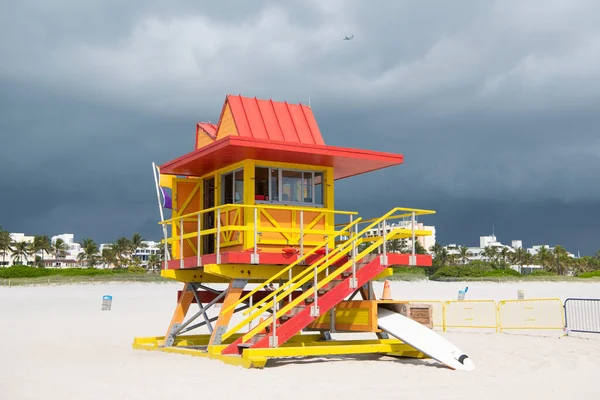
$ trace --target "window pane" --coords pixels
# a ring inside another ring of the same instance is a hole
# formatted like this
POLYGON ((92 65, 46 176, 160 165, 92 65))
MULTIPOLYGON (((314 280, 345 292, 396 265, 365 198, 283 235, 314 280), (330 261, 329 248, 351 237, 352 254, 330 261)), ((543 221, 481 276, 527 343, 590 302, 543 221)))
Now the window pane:
POLYGON ((255 200, 262 201, 269 199, 268 193, 269 185, 269 172, 268 168, 256 167, 255 170, 255 200))
POLYGON ((243 202, 243 170, 238 170, 240 171, 235 171, 234 175, 235 177, 235 195, 234 202, 237 203, 243 202))
POLYGON ((282 196, 281 201, 286 202, 302 202, 302 195, 301 191, 302 187, 302 172, 296 171, 282 171, 282 196))
POLYGON ((304 172, 303 175, 303 185, 302 189, 303 195, 303 202, 312 203, 313 199, 312 190, 312 172, 304 172))
POLYGON ((274 201, 280 201, 279 196, 279 170, 277 169, 272 169, 271 172, 271 191, 270 195, 269 200, 274 201))
POLYGON ((323 173, 315 173, 315 194, 314 192, 315 200, 315 204, 323 205, 323 173))
POLYGON ((233 175, 234 174, 230 173, 222 176, 222 189, 221 191, 222 195, 221 204, 229 204, 233 203, 233 175))

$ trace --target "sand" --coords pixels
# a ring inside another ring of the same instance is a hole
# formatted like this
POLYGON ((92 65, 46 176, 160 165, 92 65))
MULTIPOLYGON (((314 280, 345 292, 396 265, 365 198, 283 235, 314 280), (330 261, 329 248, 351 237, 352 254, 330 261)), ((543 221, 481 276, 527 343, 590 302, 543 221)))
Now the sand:
MULTIPOLYGON (((468 353, 477 367, 471 373, 448 370, 432 360, 399 360, 387 357, 370 356, 354 358, 309 359, 271 362, 265 370, 248 370, 223 364, 218 361, 180 355, 134 350, 130 347, 134 336, 162 335, 171 316, 178 284, 111 283, 101 284, 13 287, 0 287, 0 400, 32 399, 173 399, 187 396, 195 398, 292 399, 328 398, 363 399, 591 399, 600 397, 600 386, 596 380, 600 365, 600 335, 577 335, 560 338, 562 331, 542 335, 457 332, 440 333, 468 353), (108 312, 99 311, 102 294, 113 294, 113 309, 108 312)), ((518 289, 525 290, 526 297, 600 297, 600 283, 474 283, 392 282, 393 298, 455 300, 459 288, 469 287, 467 299, 516 299, 518 289)), ((375 286, 377 294, 381 293, 381 284, 375 286)))

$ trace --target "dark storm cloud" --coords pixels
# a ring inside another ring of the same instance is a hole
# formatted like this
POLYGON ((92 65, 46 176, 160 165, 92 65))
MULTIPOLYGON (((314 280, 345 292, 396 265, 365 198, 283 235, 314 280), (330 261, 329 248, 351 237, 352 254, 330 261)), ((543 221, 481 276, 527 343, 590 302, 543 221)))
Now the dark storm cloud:
POLYGON ((562 242, 571 250, 594 251, 600 244, 591 243, 589 227, 598 225, 599 217, 591 211, 600 198, 600 185, 593 184, 600 174, 599 97, 600 28, 597 23, 600 5, 592 1, 534 1, 390 2, 299 2, 292 5, 273 2, 220 2, 24 2, 0 5, 0 167, 4 172, 0 180, 0 199, 0 224, 13 231, 56 233, 68 231, 106 241, 138 229, 147 237, 158 237, 156 201, 150 167, 152 161, 163 163, 193 148, 195 121, 218 119, 224 96, 229 93, 311 103, 327 143, 405 153, 405 165, 338 184, 337 206, 374 215, 396 205, 436 208, 439 241, 475 244, 479 235, 489 233, 490 220, 502 220, 507 237, 523 239, 526 245, 562 242), (571 230, 551 216, 557 208, 570 217, 571 230), (353 34, 355 39, 346 43, 340 38, 353 34))

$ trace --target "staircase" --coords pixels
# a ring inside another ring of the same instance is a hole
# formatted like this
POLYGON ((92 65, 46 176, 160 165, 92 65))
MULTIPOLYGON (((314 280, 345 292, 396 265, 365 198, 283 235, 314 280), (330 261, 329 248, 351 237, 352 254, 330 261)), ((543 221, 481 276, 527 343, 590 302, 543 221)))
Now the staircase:
MULTIPOLYGON (((367 260, 357 264, 356 268, 357 288, 351 287, 352 273, 346 279, 335 278, 327 285, 318 290, 318 315, 311 309, 314 305, 316 297, 312 296, 307 297, 304 302, 296 305, 279 319, 280 325, 276 327, 276 343, 274 343, 271 335, 265 335, 250 346, 245 346, 241 338, 224 350, 234 351, 233 345, 238 345, 238 353, 245 347, 259 348, 274 347, 284 343, 316 320, 320 316, 326 313, 358 289, 381 273, 386 267, 381 264, 378 256, 374 255, 369 255, 367 260)), ((223 354, 231 354, 224 351, 223 354)))
MULTIPOLYGON (((286 283, 244 312, 248 317, 222 335, 221 340, 225 340, 267 311, 272 316, 224 348, 222 354, 234 355, 239 354, 246 348, 255 348, 278 347, 284 343, 334 307, 365 284, 372 280, 387 268, 387 258, 385 253, 378 255, 370 254, 391 239, 409 237, 415 232, 404 228, 396 228, 376 239, 364 237, 369 230, 382 223, 385 231, 385 220, 391 218, 399 210, 404 211, 408 209, 395 208, 380 218, 373 220, 359 233, 357 228, 360 218, 345 227, 344 231, 354 232, 351 237, 325 256, 315 261, 295 277, 289 277, 286 283), (291 293, 304 287, 305 289, 301 295, 290 301, 285 302, 291 293), (368 243, 367 247, 358 254, 357 248, 360 243, 368 243), (283 303, 281 308, 277 307, 283 303)), ((328 242, 325 242, 300 259, 285 268, 245 296, 247 297, 268 284, 316 252, 328 242)), ((416 210, 411 210, 413 215, 416 210)), ((238 303, 246 299, 242 298, 238 303)))
MULTIPOLYGON (((373 227, 382 226, 382 232, 386 232, 385 220, 407 217, 424 214, 431 214, 431 211, 402 208, 397 207, 391 210, 380 218, 362 222, 369 224, 359 232, 357 226, 362 220, 359 218, 347 225, 341 232, 352 232, 349 239, 337 246, 330 252, 326 250, 325 255, 315 261, 294 277, 290 276, 293 267, 304 264, 307 259, 314 259, 314 255, 329 244, 327 240, 314 248, 310 252, 284 268, 233 304, 221 311, 225 313, 232 310, 255 293, 276 280, 281 280, 288 272, 288 280, 277 289, 245 311, 246 318, 235 326, 223 332, 217 344, 222 343, 265 313, 272 315, 224 348, 221 354, 228 355, 240 355, 244 348, 263 348, 280 346, 367 283, 383 272, 387 267, 386 242, 396 238, 415 238, 415 230, 403 228, 394 228, 386 234, 376 238, 365 236, 373 227), (298 290, 303 290, 302 294, 293 299, 289 295, 298 290), (383 249, 382 254, 370 254, 381 245, 383 249), (364 242, 368 246, 361 251, 357 251, 358 246, 364 242), (395 215, 400 210, 403 214, 395 215)), ((420 237, 431 233, 419 233, 420 237)))

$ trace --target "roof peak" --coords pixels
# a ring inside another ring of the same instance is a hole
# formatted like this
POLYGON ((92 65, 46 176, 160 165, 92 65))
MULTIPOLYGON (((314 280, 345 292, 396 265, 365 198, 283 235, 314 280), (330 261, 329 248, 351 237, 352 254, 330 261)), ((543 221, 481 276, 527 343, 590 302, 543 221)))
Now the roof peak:
POLYGON ((262 99, 242 95, 227 94, 224 103, 216 132, 215 141, 230 135, 264 140, 315 145, 325 145, 324 141, 310 106, 300 103, 289 103, 285 101, 276 101, 272 99, 262 99))

